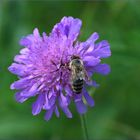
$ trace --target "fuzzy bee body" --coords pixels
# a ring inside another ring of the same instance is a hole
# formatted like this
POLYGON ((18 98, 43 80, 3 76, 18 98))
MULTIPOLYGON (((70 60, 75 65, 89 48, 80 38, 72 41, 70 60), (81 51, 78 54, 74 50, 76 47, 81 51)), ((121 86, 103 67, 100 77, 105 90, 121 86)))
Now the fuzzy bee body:
POLYGON ((85 78, 87 77, 84 66, 83 61, 79 58, 81 57, 75 56, 74 55, 71 59, 71 60, 69 64, 69 65, 71 72, 71 86, 74 92, 74 93, 79 94, 82 92, 83 87, 85 78))
POLYGON ((77 94, 80 94, 82 90, 84 82, 84 80, 82 79, 78 79, 74 81, 73 80, 72 87, 73 91, 77 94))

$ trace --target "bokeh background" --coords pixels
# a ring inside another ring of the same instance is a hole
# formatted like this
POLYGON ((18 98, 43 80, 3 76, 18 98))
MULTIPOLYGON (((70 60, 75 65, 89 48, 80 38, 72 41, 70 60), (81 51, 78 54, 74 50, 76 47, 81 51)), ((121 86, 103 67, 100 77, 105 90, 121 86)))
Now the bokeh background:
POLYGON ((126 1, 128 0, 92 1, 35 1, 19 0, 15 1, 11 0, 0 0, 0 140, 10 140, 14 139, 33 140, 53 140, 76 139, 83 139, 83 136, 79 116, 73 104, 71 107, 73 114, 73 119, 67 119, 61 111, 61 116, 58 120, 55 116, 48 122, 44 121, 43 117, 45 112, 42 111, 42 113, 35 117, 31 115, 31 105, 35 98, 29 100, 22 104, 15 102, 14 97, 15 91, 11 91, 9 88, 10 84, 18 78, 7 71, 7 67, 12 63, 14 56, 18 53, 21 48, 18 43, 20 38, 25 35, 32 33, 34 28, 38 27, 41 33, 44 31, 49 33, 54 25, 64 16, 71 16, 79 18, 83 21, 80 40, 83 41, 92 33, 96 31, 100 34, 100 40, 105 39, 110 42, 112 52, 112 56, 103 61, 111 65, 111 73, 107 76, 96 75, 95 78, 100 85, 100 87, 94 91, 94 89, 90 88, 89 89, 90 94, 94 92, 93 96, 96 104, 94 108, 89 108, 86 115, 87 119, 87 124, 90 140, 140 140, 140 44, 140 0, 134 0, 126 1))

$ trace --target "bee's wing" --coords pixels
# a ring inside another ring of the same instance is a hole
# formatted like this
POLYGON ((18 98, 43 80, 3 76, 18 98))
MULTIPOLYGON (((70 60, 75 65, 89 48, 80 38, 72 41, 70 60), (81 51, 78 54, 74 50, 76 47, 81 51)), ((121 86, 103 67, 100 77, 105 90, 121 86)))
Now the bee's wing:
POLYGON ((88 75, 86 70, 85 69, 84 67, 83 69, 84 75, 84 79, 86 82, 90 82, 91 81, 88 75))
POLYGON ((70 74, 71 80, 72 84, 74 80, 75 81, 77 78, 77 74, 75 69, 72 65, 71 70, 71 74, 70 72, 71 76, 70 74))

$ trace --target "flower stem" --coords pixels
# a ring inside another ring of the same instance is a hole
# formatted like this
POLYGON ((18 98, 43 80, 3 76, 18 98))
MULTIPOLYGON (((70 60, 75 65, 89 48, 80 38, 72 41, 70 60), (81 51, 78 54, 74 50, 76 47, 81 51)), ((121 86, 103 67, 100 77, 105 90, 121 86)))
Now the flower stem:
POLYGON ((81 126, 83 131, 84 137, 85 140, 89 140, 88 131, 86 121, 86 117, 83 113, 83 115, 80 115, 81 122, 81 126))

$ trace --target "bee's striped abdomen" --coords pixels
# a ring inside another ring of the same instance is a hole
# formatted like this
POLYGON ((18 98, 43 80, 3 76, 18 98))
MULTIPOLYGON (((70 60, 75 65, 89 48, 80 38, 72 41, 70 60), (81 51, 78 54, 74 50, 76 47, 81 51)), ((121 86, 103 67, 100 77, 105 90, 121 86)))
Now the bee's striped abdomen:
POLYGON ((84 83, 83 79, 78 79, 74 81, 72 85, 73 90, 76 94, 80 94, 82 90, 83 86, 83 81, 84 83))

